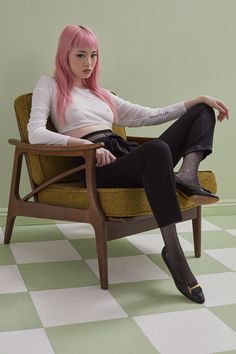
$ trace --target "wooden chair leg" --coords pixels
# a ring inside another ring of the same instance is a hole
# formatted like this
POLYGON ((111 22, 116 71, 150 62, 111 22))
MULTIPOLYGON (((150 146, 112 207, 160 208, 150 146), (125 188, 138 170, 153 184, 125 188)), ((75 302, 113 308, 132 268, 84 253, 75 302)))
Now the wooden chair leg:
POLYGON ((194 248, 195 253, 195 257, 201 257, 201 217, 202 219, 201 212, 201 206, 198 206, 197 209, 197 217, 194 219, 192 219, 193 232, 194 248))
POLYGON ((106 228, 104 224, 97 223, 96 225, 93 225, 95 232, 96 240, 97 252, 99 271, 101 288, 105 290, 106 289, 108 289, 108 271, 107 250, 107 237, 106 228))
POLYGON ((6 224, 4 240, 4 244, 9 244, 11 239, 12 231, 13 229, 16 216, 12 216, 9 211, 8 213, 7 220, 6 224))
POLYGON ((16 200, 20 198, 19 194, 19 190, 21 171, 23 155, 22 152, 16 150, 15 151, 12 176, 10 194, 9 198, 8 211, 7 220, 6 225, 4 241, 5 244, 9 244, 10 242, 11 237, 15 219, 17 215, 16 214, 16 200))

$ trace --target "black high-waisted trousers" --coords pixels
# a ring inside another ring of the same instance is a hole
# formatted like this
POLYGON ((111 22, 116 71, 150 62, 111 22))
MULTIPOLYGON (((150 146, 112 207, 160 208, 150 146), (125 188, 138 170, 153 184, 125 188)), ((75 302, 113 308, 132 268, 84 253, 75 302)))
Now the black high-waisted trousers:
MULTIPOLYGON (((103 167, 96 167, 96 179, 98 188, 127 187, 143 187, 145 191, 152 210, 159 226, 162 227, 182 220, 182 215, 176 195, 176 187, 173 169, 181 158, 187 154, 193 152, 200 151, 204 152, 204 158, 212 152, 213 137, 215 122, 214 110, 205 104, 197 104, 186 112, 183 116, 176 121, 158 138, 145 143, 133 149, 127 154, 116 159, 116 161, 103 167)), ((104 139, 105 148, 109 149, 109 144, 105 144, 108 137, 104 139)))

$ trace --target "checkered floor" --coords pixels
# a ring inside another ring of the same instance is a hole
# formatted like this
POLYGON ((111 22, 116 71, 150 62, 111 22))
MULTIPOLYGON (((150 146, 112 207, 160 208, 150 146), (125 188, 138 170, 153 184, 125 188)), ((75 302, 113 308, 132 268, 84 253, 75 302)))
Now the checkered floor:
POLYGON ((15 227, 11 245, 3 245, 3 231, 0 227, 0 354, 90 354, 94 353, 113 354, 141 354, 168 353, 172 354, 229 353, 236 353, 236 216, 205 217, 203 221, 203 254, 199 260, 194 257, 190 222, 183 223, 178 226, 181 243, 193 271, 204 290, 206 301, 203 305, 192 303, 178 292, 160 255, 164 243, 158 230, 121 239, 109 243, 109 263, 110 287, 108 291, 100 290, 93 229, 87 224, 65 224, 15 227))

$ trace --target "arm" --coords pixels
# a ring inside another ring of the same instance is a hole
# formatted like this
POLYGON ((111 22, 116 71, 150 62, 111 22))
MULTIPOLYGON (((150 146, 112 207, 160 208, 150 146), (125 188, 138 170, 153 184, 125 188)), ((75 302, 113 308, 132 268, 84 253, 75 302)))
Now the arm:
POLYGON ((112 97, 115 103, 119 120, 119 126, 127 126, 134 127, 156 125, 161 124, 178 118, 182 116, 186 112, 186 108, 184 102, 177 103, 172 105, 161 108, 151 108, 142 106, 126 101, 119 97, 113 95, 112 97))
POLYGON ((56 91, 56 87, 52 86, 54 85, 51 78, 46 76, 42 76, 39 80, 33 92, 31 111, 30 119, 27 126, 29 138, 29 142, 32 144, 39 144, 62 145, 70 145, 85 144, 89 144, 90 142, 84 139, 74 138, 55 132, 48 130, 46 126, 47 122, 50 112, 52 102, 55 101, 56 91))

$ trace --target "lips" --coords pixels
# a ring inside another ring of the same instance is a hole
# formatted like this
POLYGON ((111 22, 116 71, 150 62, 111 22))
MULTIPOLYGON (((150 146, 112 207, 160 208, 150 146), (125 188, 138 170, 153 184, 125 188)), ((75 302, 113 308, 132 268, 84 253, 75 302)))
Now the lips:
POLYGON ((86 69, 82 71, 84 72, 83 73, 87 74, 91 73, 92 70, 90 69, 86 69))

